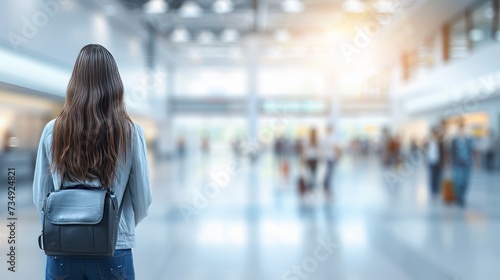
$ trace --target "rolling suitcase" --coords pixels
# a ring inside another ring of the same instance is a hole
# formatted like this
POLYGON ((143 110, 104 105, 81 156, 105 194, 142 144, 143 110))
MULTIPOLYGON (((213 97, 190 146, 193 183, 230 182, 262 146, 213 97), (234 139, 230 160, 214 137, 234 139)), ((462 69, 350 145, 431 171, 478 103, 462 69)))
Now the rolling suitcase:
POLYGON ((443 201, 447 204, 449 204, 453 202, 454 201, 454 197, 453 184, 451 179, 445 179, 443 182, 442 195, 443 201))

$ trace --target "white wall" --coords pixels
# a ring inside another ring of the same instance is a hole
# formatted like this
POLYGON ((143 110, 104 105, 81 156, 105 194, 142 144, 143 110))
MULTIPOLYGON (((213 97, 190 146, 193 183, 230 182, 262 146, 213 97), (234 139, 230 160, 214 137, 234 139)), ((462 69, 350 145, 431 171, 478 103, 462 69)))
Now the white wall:
POLYGON ((401 119, 412 119, 424 117, 432 124, 437 124, 441 118, 475 112, 485 112, 489 113, 490 124, 495 131, 499 132, 500 98, 500 64, 497 58, 500 51, 500 43, 490 45, 476 51, 468 58, 450 62, 433 70, 429 75, 415 80, 404 86, 400 86, 394 94, 397 101, 395 106, 400 106, 401 111, 404 115, 401 119))

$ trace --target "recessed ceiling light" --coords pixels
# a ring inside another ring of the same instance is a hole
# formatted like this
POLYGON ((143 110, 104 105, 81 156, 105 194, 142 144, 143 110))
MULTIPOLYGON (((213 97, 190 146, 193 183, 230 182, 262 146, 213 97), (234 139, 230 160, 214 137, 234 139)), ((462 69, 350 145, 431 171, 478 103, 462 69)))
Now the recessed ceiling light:
POLYGON ((475 42, 481 41, 484 40, 484 32, 480 29, 472 29, 469 34, 470 39, 475 42))
POLYGON ((351 13, 361 13, 365 11, 366 10, 366 6, 365 3, 359 0, 345 0, 343 4, 343 8, 346 12, 351 13))
POLYGON ((304 11, 304 3, 300 0, 284 0, 281 4, 282 11, 286 13, 300 13, 304 11))
POLYGON ((394 7, 395 9, 394 2, 395 1, 385 0, 378 0, 374 5, 373 3, 373 8, 379 13, 381 14, 394 13, 394 7))
POLYGON ((234 10, 234 5, 232 1, 230 0, 216 0, 212 5, 212 9, 215 13, 219 14, 223 14, 230 13, 234 10))
POLYGON ((484 14, 487 19, 493 19, 494 17, 494 9, 491 7, 489 7, 484 10, 484 14))
POLYGON ((202 9, 197 2, 188 0, 190 1, 188 1, 184 2, 179 11, 179 14, 181 17, 190 18, 200 17, 203 13, 202 9))
POLYGON ((150 14, 158 14, 165 13, 168 9, 168 5, 166 1, 164 0, 150 0, 144 4, 143 7, 144 12, 150 14))
POLYGON ((175 28, 172 32, 170 38, 173 42, 180 43, 188 42, 190 39, 190 34, 188 30, 186 28, 182 27, 177 27, 179 28, 175 28))

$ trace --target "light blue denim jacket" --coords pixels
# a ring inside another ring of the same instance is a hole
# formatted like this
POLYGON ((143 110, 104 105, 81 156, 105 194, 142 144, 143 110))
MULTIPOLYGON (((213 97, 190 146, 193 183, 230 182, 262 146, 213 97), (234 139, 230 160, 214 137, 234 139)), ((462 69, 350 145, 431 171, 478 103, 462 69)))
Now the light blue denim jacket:
MULTIPOLYGON (((152 202, 152 196, 150 184, 150 179, 147 156, 147 149, 143 128, 139 125, 134 123, 134 128, 131 133, 132 137, 132 145, 128 145, 125 165, 121 159, 117 167, 117 176, 114 182, 113 188, 119 201, 122 201, 123 205, 122 216, 120 220, 117 244, 115 249, 127 249, 135 247, 135 228, 148 214, 148 210, 152 202)), ((53 173, 50 169, 52 158, 50 151, 52 140, 52 135, 55 119, 47 124, 43 130, 38 149, 33 186, 33 200, 36 207, 42 216, 45 199, 50 192, 60 189, 60 176, 53 173)), ((84 182, 72 182, 64 180, 63 187, 83 184, 97 187, 101 186, 99 180, 92 180, 84 182)))

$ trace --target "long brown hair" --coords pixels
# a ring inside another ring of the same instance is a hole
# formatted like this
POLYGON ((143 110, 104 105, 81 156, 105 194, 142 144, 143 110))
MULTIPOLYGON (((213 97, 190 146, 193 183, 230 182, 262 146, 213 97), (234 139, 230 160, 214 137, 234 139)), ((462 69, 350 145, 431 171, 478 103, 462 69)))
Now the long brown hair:
POLYGON ((53 132, 53 139, 51 148, 52 156, 52 169, 60 174, 61 180, 80 181, 99 179, 102 185, 107 188, 112 184, 116 174, 116 166, 119 162, 120 152, 126 158, 127 145, 131 132, 132 121, 127 114, 123 100, 124 88, 115 60, 109 51, 101 45, 91 44, 82 48, 76 60, 67 89, 67 97, 63 108, 55 122, 53 132))

